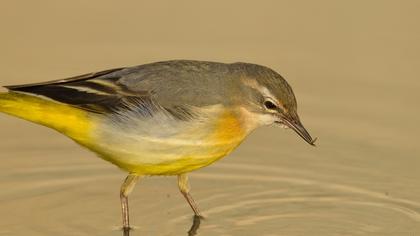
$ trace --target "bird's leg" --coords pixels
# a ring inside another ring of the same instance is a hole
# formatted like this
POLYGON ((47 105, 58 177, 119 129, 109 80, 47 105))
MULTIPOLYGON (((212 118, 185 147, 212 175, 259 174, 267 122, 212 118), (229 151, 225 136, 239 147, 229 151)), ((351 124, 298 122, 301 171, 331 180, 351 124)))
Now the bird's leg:
POLYGON ((197 206, 197 205, 190 194, 189 195, 190 188, 187 174, 181 174, 179 175, 178 176, 178 184, 180 192, 181 192, 191 207, 195 214, 197 216, 201 218, 202 218, 202 216, 197 206))
POLYGON ((122 211, 123 227, 123 231, 128 231, 131 229, 129 225, 129 219, 128 200, 128 196, 132 191, 136 183, 140 178, 141 176, 136 175, 132 174, 129 174, 124 181, 121 187, 120 192, 121 207, 122 211))

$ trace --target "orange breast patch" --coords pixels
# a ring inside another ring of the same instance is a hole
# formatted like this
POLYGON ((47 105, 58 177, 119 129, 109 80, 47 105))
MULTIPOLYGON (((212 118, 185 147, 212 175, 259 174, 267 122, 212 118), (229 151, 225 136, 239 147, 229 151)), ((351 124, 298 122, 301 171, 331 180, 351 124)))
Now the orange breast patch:
POLYGON ((240 121, 240 117, 233 112, 231 111, 226 111, 222 113, 222 114, 217 120, 215 125, 215 129, 213 134, 213 138, 219 142, 224 143, 222 142, 230 143, 228 142, 233 142, 236 140, 241 141, 246 135, 246 131, 241 120, 240 121))

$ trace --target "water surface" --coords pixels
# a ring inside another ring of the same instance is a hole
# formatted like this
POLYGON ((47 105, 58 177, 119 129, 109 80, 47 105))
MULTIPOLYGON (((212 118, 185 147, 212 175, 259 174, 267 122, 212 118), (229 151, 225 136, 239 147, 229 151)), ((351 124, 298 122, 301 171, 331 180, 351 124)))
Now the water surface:
MULTIPOLYGON (((271 126, 255 131, 232 155, 213 165, 191 174, 192 193, 206 218, 201 222, 196 235, 262 235, 266 236, 281 235, 295 236, 308 235, 420 235, 420 149, 418 142, 420 112, 418 108, 420 63, 418 2, 354 1, 345 3, 336 1, 310 1, 302 2, 272 1, 254 3, 214 1, 206 3, 190 2, 144 3, 129 2, 122 4, 99 1, 83 1, 59 2, 55 1, 25 2, 0 2, 0 24, 2 31, 0 46, 1 84, 15 84, 56 79, 97 70, 175 58, 210 60, 229 62, 246 61, 267 65, 282 73, 292 85, 297 96, 302 120, 313 136, 319 137, 318 147, 314 148, 305 143, 291 131, 271 126)), ((119 187, 126 174, 53 131, 0 114, 0 235, 120 235, 119 187)), ((137 228, 130 235, 188 235, 193 223, 192 212, 178 191, 175 177, 154 177, 140 182, 130 197, 131 223, 137 228)))

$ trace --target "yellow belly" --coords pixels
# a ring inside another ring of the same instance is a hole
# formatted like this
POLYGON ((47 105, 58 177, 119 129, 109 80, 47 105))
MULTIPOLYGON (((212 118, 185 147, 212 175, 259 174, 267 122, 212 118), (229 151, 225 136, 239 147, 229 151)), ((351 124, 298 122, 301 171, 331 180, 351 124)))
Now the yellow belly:
MULTIPOLYGON (((249 132, 243 126, 241 119, 234 112, 226 110, 220 111, 219 109, 211 118, 204 122, 196 122, 199 124, 189 124, 177 129, 177 134, 169 137, 149 137, 153 135, 142 135, 141 128, 137 129, 133 128, 133 133, 127 133, 128 131, 109 130, 109 127, 100 128, 102 132, 99 136, 101 146, 96 149, 101 157, 115 164, 121 168, 129 172, 141 175, 174 175, 192 171, 207 166, 225 156, 237 147, 244 139, 249 132)), ((168 126, 176 126, 176 124, 172 124, 168 126)))
MULTIPOLYGON (((224 111, 220 116, 214 120, 214 123, 209 125, 213 126, 213 130, 206 139, 208 146, 194 150, 195 153, 185 156, 181 156, 177 160, 166 163, 161 163, 151 166, 140 166, 134 167, 133 171, 139 173, 145 173, 149 175, 157 174, 158 175, 174 175, 189 172, 207 166, 224 157, 232 151, 243 141, 247 134, 246 130, 243 127, 242 123, 239 118, 234 112, 228 111, 224 111)), ((200 133, 200 130, 195 131, 200 133)))

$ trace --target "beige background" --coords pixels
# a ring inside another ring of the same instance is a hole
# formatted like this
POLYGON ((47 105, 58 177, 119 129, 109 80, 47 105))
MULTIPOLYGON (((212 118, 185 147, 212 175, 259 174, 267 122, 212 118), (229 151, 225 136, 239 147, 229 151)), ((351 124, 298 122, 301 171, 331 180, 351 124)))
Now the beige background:
MULTIPOLYGON (((4 1, 0 3, 0 84, 5 85, 51 80, 114 67, 134 65, 169 59, 191 59, 227 62, 244 61, 266 65, 280 72, 293 87, 298 98, 300 116, 313 136, 319 136, 318 148, 311 148, 292 132, 272 126, 258 130, 229 157, 207 168, 194 173, 192 179, 193 194, 207 217, 199 229, 199 235, 420 235, 420 149, 419 145, 420 33, 420 1, 273 1, 52 1, 4 1)), ((121 235, 115 228, 120 224, 118 190, 125 174, 52 130, 0 114, 0 235, 121 235)), ((139 227, 132 235, 185 235, 191 224, 191 211, 178 192, 174 177, 149 178, 138 186, 131 197, 132 223, 139 227)))

